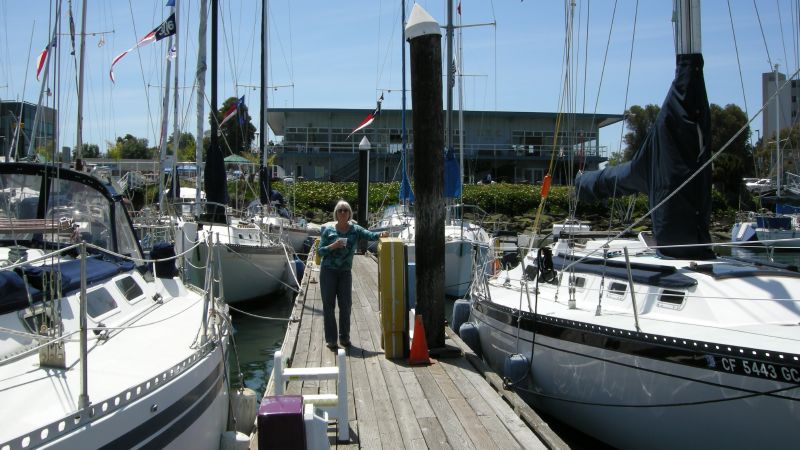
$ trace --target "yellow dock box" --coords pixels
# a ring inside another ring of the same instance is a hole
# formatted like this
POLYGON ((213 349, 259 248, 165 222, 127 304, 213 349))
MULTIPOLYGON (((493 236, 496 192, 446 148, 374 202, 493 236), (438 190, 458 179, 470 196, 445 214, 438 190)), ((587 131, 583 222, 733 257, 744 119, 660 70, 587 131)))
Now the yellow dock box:
POLYGON ((405 270, 406 265, 404 244, 402 240, 397 238, 381 238, 378 248, 379 272, 378 282, 383 346, 386 358, 399 358, 406 357, 408 352, 408 328, 407 319, 408 315, 405 300, 405 291, 406 287, 405 270))
POLYGON ((321 262, 321 257, 319 253, 320 238, 316 238, 313 245, 314 251, 314 264, 318 267, 320 266, 321 262))

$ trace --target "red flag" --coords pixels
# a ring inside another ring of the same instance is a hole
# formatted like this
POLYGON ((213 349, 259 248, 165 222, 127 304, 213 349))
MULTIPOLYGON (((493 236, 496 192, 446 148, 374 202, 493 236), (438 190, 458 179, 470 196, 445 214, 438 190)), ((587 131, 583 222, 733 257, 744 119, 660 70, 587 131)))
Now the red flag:
POLYGON ((113 83, 115 79, 113 71, 114 65, 128 53, 133 50, 140 47, 155 41, 158 41, 164 38, 176 34, 175 14, 173 13, 161 24, 142 38, 136 45, 120 54, 113 59, 109 73, 110 78, 113 83))
POLYGON ((36 79, 39 80, 40 73, 46 61, 47 56, 50 48, 56 46, 56 41, 55 36, 50 44, 51 45, 46 46, 40 54, 37 59, 36 66, 36 79))
POLYGON ((376 108, 373 112, 369 113, 365 119, 347 136, 346 140, 350 138, 353 134, 371 125, 376 117, 380 114, 381 108, 381 104, 384 98, 382 93, 381 96, 378 100, 376 108))

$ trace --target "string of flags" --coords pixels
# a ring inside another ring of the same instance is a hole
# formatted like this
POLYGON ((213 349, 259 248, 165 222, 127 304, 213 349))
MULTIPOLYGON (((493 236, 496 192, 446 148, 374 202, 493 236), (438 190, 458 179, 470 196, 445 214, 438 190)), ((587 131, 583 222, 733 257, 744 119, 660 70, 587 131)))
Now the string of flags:
POLYGON ((153 42, 159 41, 176 33, 176 28, 175 15, 173 12, 167 19, 137 42, 134 46, 118 55, 113 59, 109 73, 110 78, 113 83, 115 79, 113 70, 115 65, 125 56, 130 52, 138 48, 153 42))

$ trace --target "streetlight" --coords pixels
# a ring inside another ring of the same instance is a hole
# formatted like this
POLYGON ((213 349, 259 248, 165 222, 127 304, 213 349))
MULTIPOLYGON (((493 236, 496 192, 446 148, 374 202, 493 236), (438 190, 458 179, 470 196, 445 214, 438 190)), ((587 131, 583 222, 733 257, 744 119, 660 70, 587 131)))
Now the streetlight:
MULTIPOLYGON (((368 226, 368 194, 369 172, 369 154, 371 147, 371 143, 365 135, 359 143, 359 171, 358 194, 358 224, 366 229, 368 226)), ((366 241, 362 239, 359 243, 359 249, 362 253, 366 248, 366 241)))

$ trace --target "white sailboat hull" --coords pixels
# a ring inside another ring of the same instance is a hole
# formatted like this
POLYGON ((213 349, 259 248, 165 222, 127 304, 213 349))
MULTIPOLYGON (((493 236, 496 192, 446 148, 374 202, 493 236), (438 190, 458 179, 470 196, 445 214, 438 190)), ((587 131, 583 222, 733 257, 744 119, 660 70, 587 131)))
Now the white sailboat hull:
POLYGON ((687 448, 711 445, 718 448, 791 448, 796 438, 796 428, 800 415, 797 405, 800 400, 796 383, 780 380, 763 380, 706 369, 685 366, 540 335, 536 335, 536 345, 532 352, 532 333, 522 331, 517 342, 517 329, 473 309, 473 319, 477 325, 484 356, 501 375, 507 355, 518 353, 532 357, 529 375, 520 381, 516 391, 533 406, 578 429, 618 448, 687 448), (776 396, 765 394, 774 391, 786 393, 776 396))
POLYGON ((605 241, 589 241, 578 251, 562 240, 553 248, 555 269, 573 268, 548 281, 536 267, 536 255, 527 255, 523 262, 539 280, 524 281, 522 266, 501 273, 474 289, 470 320, 475 324, 483 357, 532 405, 574 427, 618 448, 681 448, 713 445, 722 448, 790 448, 795 445, 797 425, 800 421, 800 337, 797 293, 800 289, 800 273, 731 260, 689 261, 659 259, 646 251, 641 242, 620 240, 609 243, 607 260, 602 259, 605 241), (623 247, 631 251, 630 267, 621 254, 623 247))
POLYGON ((256 227, 244 227, 220 225, 207 225, 198 230, 195 222, 184 222, 179 228, 183 248, 190 248, 196 241, 202 243, 186 256, 189 262, 189 271, 195 284, 202 287, 205 282, 202 269, 208 260, 209 242, 210 238, 214 264, 218 264, 221 269, 221 281, 224 298, 227 303, 235 303, 263 297, 281 291, 286 285, 289 266, 288 253, 283 244, 269 239, 256 227))

